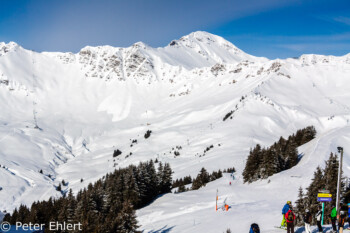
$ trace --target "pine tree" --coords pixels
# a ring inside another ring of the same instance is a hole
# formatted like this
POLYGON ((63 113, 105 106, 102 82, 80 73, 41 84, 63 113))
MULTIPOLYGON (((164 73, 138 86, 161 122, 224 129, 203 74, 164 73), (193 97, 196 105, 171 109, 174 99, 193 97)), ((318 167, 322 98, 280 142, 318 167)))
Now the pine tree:
POLYGON ((279 162, 277 154, 275 150, 269 150, 265 152, 263 156, 262 168, 260 168, 261 172, 261 176, 262 178, 266 178, 280 171, 279 162))
MULTIPOLYGON (((330 191, 331 194, 333 194, 333 196, 336 196, 337 189, 337 185, 338 173, 339 163, 337 157, 337 156, 332 153, 331 153, 329 158, 326 162, 326 167, 325 165, 324 173, 325 189, 330 191)), ((335 204, 335 200, 334 199, 332 204, 335 204)))
POLYGON ((61 184, 60 182, 56 189, 57 191, 61 192, 62 190, 61 184))
POLYGON ((193 181, 192 186, 192 190, 196 190, 202 187, 203 186, 204 186, 210 181, 210 177, 208 172, 207 172, 205 168, 202 168, 200 171, 200 172, 197 176, 193 181))
POLYGON ((117 219, 117 231, 115 232, 122 233, 138 233, 137 229, 138 227, 135 212, 132 205, 129 201, 125 201, 127 202, 124 202, 122 211, 118 214, 117 219))
POLYGON ((302 187, 299 187, 298 196, 298 200, 294 203, 296 203, 296 212, 295 210, 296 215, 296 219, 298 223, 302 223, 297 225, 301 225, 303 222, 302 216, 305 214, 305 202, 304 195, 302 187))
POLYGON ((28 208, 25 205, 21 204, 18 210, 18 214, 17 219, 18 222, 26 222, 26 221, 28 217, 30 212, 28 208))
POLYGON ((260 178, 258 174, 260 163, 261 165, 262 158, 262 154, 261 147, 258 143, 254 149, 250 151, 250 155, 248 157, 245 168, 243 172, 243 176, 244 182, 249 182, 249 183, 260 178))
POLYGON ((153 160, 151 160, 147 163, 146 164, 146 171, 149 176, 149 180, 147 184, 148 190, 148 192, 147 192, 150 198, 147 200, 152 201, 159 193, 159 191, 160 189, 158 185, 159 178, 156 170, 154 164, 153 160))
POLYGON ((311 213, 316 213, 318 208, 319 204, 317 201, 317 195, 319 191, 320 190, 324 189, 323 177, 323 173, 320 167, 317 167, 313 177, 312 181, 310 185, 307 189, 307 206, 311 213))
POLYGON ((82 229, 86 230, 88 228, 88 224, 89 224, 87 219, 88 217, 87 215, 89 210, 88 209, 88 199, 86 190, 83 191, 78 194, 80 200, 78 201, 77 206, 75 210, 75 213, 74 222, 77 222, 82 223, 82 229))
POLYGON ((70 189, 68 194, 67 201, 67 222, 73 223, 74 221, 76 205, 76 201, 73 195, 72 189, 70 189))
POLYGON ((310 127, 306 127, 303 131, 303 135, 301 140, 301 144, 299 145, 302 145, 310 141, 315 138, 316 134, 316 130, 314 126, 308 126, 310 127))
POLYGON ((283 170, 289 169, 295 166, 298 162, 298 154, 297 147, 296 143, 292 141, 293 142, 288 143, 288 146, 286 148, 285 155, 286 157, 285 162, 285 166, 283 170))
POLYGON ((125 176, 124 185, 125 188, 123 194, 123 199, 125 200, 129 200, 137 206, 139 204, 140 200, 139 191, 135 177, 132 166, 130 167, 127 172, 125 176))
MULTIPOLYGON (((136 179, 139 192, 140 200, 140 206, 143 206, 144 203, 148 203, 152 195, 150 195, 150 189, 148 185, 151 181, 151 176, 147 171, 147 169, 146 164, 142 163, 140 163, 137 176, 136 179)), ((151 188, 154 193, 156 188, 156 186, 155 188, 153 184, 153 187, 151 188)))
POLYGON ((185 185, 180 185, 178 188, 177 192, 179 193, 187 191, 186 190, 185 185))
POLYGON ((163 193, 167 193, 171 192, 172 176, 172 171, 170 166, 169 163, 165 163, 163 171, 162 180, 162 184, 161 191, 162 195, 163 193))
POLYGON ((161 162, 159 162, 158 166, 157 179, 157 183, 158 187, 162 187, 163 185, 163 174, 162 176, 163 172, 163 168, 164 170, 163 163, 161 162))
POLYGON ((58 220, 61 222, 67 222, 68 213, 67 208, 68 210, 68 201, 66 199, 62 199, 62 205, 58 213, 58 220))

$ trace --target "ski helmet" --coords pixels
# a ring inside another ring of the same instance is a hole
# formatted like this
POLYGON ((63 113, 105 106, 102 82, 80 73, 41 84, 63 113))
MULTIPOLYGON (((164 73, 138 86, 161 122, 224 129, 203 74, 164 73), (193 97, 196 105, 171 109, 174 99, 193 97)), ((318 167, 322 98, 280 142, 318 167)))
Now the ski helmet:
MULTIPOLYGON (((287 204, 291 204, 291 201, 287 201, 287 204)), ((349 204, 350 206, 350 203, 349 204)))

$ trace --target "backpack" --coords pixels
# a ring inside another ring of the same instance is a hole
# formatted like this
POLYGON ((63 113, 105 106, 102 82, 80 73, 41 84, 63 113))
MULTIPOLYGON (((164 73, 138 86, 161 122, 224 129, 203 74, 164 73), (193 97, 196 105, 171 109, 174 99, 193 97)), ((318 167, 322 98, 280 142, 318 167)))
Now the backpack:
POLYGON ((311 223, 312 220, 311 215, 310 213, 306 213, 303 218, 304 222, 307 223, 311 223))
POLYGON ((312 217, 310 213, 308 216, 308 222, 311 223, 312 219, 312 217))
POLYGON ((342 214, 339 218, 338 222, 338 226, 340 227, 344 227, 345 220, 345 216, 342 216, 342 214))
POLYGON ((254 223, 252 224, 251 225, 251 231, 255 233, 260 233, 260 230, 258 224, 254 223))
POLYGON ((288 216, 287 220, 291 222, 294 221, 294 214, 291 210, 288 214, 288 216))

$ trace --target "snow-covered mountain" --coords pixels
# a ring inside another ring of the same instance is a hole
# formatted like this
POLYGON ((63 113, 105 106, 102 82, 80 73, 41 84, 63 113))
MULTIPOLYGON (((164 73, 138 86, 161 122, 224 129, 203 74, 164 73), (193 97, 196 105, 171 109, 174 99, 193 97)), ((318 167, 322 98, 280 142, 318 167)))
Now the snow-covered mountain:
POLYGON ((261 220, 263 228, 270 226, 276 217, 280 221, 280 207, 287 199, 295 200, 299 186, 306 187, 310 182, 314 169, 319 165, 323 166, 331 151, 335 152, 338 145, 344 146, 344 174, 350 175, 349 145, 350 141, 350 54, 340 57, 316 55, 304 55, 297 59, 271 60, 248 55, 223 38, 204 32, 195 32, 173 41, 163 48, 153 48, 140 42, 126 48, 116 48, 108 46, 86 47, 76 54, 47 52, 39 53, 25 49, 15 43, 0 43, 0 188, 0 210, 11 211, 22 203, 30 205, 33 201, 61 195, 55 188, 63 179, 69 184, 64 189, 72 188, 75 192, 118 167, 153 159, 170 163, 174 171, 174 178, 197 174, 203 166, 210 171, 234 166, 241 175, 250 148, 258 143, 267 147, 281 136, 287 136, 299 129, 309 125, 315 125, 318 137, 298 150, 304 156, 296 167, 273 176, 269 181, 261 181, 248 185, 239 178, 228 190, 224 178, 200 190, 179 194, 168 194, 138 212, 140 224, 146 232, 170 228, 172 232, 201 232, 205 229, 217 229, 219 233, 230 227, 242 233, 251 222, 261 220), (213 205, 217 187, 223 191, 235 208, 227 213, 215 213, 213 205), (271 209, 271 215, 259 216, 259 207, 271 209), (123 155, 113 158, 112 154, 115 149, 121 150, 123 155), (147 130, 152 130, 151 137, 144 139, 147 130), (222 121, 227 113, 232 113, 228 120, 222 121), (193 217, 203 220, 193 223, 193 217), (180 152, 180 156, 175 156, 174 151, 180 152), (212 150, 203 151, 212 145, 212 150))

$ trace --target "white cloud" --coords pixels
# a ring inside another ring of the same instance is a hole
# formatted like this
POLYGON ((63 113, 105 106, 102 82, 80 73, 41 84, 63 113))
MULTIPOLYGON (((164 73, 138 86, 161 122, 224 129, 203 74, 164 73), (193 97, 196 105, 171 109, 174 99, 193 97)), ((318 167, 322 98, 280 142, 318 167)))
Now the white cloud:
POLYGON ((346 24, 346 25, 350 25, 350 18, 349 17, 339 16, 340 17, 335 17, 334 20, 335 21, 346 24))

